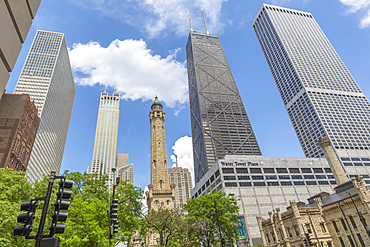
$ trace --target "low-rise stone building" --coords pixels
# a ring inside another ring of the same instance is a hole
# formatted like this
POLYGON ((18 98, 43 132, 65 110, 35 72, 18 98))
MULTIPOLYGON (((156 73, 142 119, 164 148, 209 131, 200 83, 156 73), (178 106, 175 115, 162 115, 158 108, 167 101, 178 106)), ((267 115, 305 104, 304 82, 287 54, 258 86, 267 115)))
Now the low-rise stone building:
POLYGON ((304 241, 306 237, 305 233, 308 233, 313 246, 329 247, 333 246, 338 247, 363 247, 370 246, 370 230, 367 225, 370 224, 370 191, 362 176, 347 178, 342 167, 333 150, 328 139, 326 138, 320 140, 320 144, 324 151, 338 186, 334 188, 335 192, 334 194, 323 192, 308 198, 308 205, 301 202, 290 201, 290 205, 285 212, 281 213, 279 208, 269 213, 269 218, 264 219, 260 216, 256 216, 262 237, 264 247, 297 247, 304 246, 304 241))

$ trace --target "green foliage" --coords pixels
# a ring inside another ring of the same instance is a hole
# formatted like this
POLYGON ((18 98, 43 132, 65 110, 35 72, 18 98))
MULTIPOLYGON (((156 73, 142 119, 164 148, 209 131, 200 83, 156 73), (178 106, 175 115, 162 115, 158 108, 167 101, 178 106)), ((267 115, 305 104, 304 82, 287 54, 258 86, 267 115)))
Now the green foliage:
POLYGON ((263 247, 263 245, 259 243, 258 244, 251 246, 254 247, 263 247))
MULTIPOLYGON (((114 245, 119 241, 129 241, 132 232, 138 229, 138 219, 140 215, 141 204, 140 200, 143 192, 139 189, 122 181, 116 190, 116 197, 119 201, 118 215, 119 227, 119 231, 109 243, 108 236, 109 232, 107 211, 110 205, 112 194, 106 185, 107 177, 99 178, 90 174, 82 174, 78 172, 71 173, 67 171, 63 175, 74 182, 71 204, 68 211, 68 217, 64 234, 54 235, 61 238, 61 246, 105 246, 114 245)), ((0 208, 2 209, 0 213, 0 247, 4 246, 11 247, 23 247, 34 246, 35 240, 26 240, 22 237, 13 235, 14 227, 21 224, 17 223, 17 216, 21 213, 20 206, 22 202, 30 201, 36 197, 44 197, 46 193, 48 185, 48 178, 46 175, 43 180, 32 184, 24 177, 24 172, 15 172, 10 169, 0 169, 0 208)), ((51 224, 52 216, 56 199, 56 193, 59 186, 58 180, 56 180, 53 189, 49 206, 48 215, 45 223, 44 234, 49 234, 49 228, 51 224)), ((44 202, 40 200, 33 226, 32 236, 36 235, 44 202)))
POLYGON ((188 212, 187 220, 199 223, 197 232, 194 232, 195 236, 199 238, 202 246, 216 246, 220 245, 220 236, 215 207, 215 200, 216 202, 218 215, 222 236, 225 240, 231 244, 238 240, 238 235, 236 222, 239 211, 236 198, 230 197, 225 197, 225 193, 219 192, 209 194, 198 198, 193 198, 184 205, 184 209, 188 212))

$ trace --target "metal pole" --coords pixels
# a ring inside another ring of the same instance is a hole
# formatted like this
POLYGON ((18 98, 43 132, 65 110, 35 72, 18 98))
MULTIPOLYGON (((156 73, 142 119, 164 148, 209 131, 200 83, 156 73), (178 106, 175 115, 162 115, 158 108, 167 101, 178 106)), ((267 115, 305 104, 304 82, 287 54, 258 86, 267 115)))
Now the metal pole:
POLYGON ((320 243, 319 239, 316 232, 314 225, 313 226, 312 220, 310 216, 308 209, 306 212, 307 212, 310 222, 312 226, 312 228, 314 232, 314 234, 317 240, 318 245, 323 247, 322 243, 320 243))
POLYGON ((352 201, 352 202, 354 205, 360 220, 364 227, 370 239, 370 231, 368 227, 367 226, 366 221, 364 217, 359 211, 357 207, 351 194, 349 193, 348 193, 352 201))
POLYGON ((214 198, 215 212, 216 210, 217 221, 219 230, 220 238, 220 242, 222 240, 222 236, 219 220, 217 208, 216 201, 214 198))
POLYGON ((338 205, 341 211, 346 222, 346 224, 347 224, 353 239, 357 247, 358 247, 358 245, 354 235, 350 226, 348 222, 347 218, 344 213, 340 205, 340 202, 338 202, 338 205))
POLYGON ((51 194, 56 173, 55 171, 52 171, 50 176, 49 178, 49 182, 47 190, 46 195, 44 198, 44 204, 40 221, 39 226, 38 232, 36 236, 36 240, 35 247, 40 247, 41 241, 43 237, 43 231, 44 227, 50 200, 51 194))

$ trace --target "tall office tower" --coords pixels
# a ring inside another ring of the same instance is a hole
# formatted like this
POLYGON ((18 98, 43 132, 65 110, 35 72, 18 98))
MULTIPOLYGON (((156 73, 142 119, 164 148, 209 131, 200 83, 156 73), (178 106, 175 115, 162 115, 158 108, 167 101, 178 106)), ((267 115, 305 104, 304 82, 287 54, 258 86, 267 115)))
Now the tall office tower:
POLYGON ((369 161, 370 153, 370 106, 369 102, 325 35, 313 17, 311 13, 263 4, 252 25, 293 125, 306 157, 323 157, 324 153, 317 142, 324 137, 329 138, 336 153, 348 172, 360 174, 367 170, 370 165, 369 161))
POLYGON ((6 0, 4 1, 0 1, 0 68, 0 100, 2 96, 10 75, 9 74, 13 69, 23 44, 25 40, 31 25, 40 4, 41 0, 28 0, 12 1, 6 0))
POLYGON ((40 125, 37 134, 27 170, 26 175, 31 182, 42 179, 44 174, 50 174, 50 171, 55 171, 59 174, 65 146, 74 100, 75 88, 68 53, 65 37, 63 33, 48 32, 39 30, 36 34, 14 91, 14 94, 28 94, 37 107, 38 115, 41 119, 40 125))
POLYGON ((111 168, 116 168, 116 163, 117 143, 118 135, 119 113, 120 96, 117 92, 110 96, 106 92, 102 92, 100 97, 100 101, 96 129, 94 146, 92 163, 91 167, 87 167, 87 173, 93 174, 108 175, 109 179, 108 184, 110 188, 114 183, 115 170, 114 172, 111 168))
POLYGON ((182 208, 185 203, 192 198, 191 197, 190 193, 192 188, 192 181, 191 174, 188 169, 179 167, 174 167, 170 169, 168 169, 169 181, 170 184, 174 184, 176 185, 175 189, 176 197, 175 195, 174 206, 177 208, 182 208))
POLYGON ((208 34, 204 34, 195 32, 191 29, 186 47, 190 105, 194 163, 195 183, 197 183, 207 172, 209 168, 213 166, 217 159, 221 159, 226 155, 262 155, 234 80, 231 72, 218 36, 208 34))
POLYGON ((133 185, 134 183, 134 163, 130 164, 128 164, 128 154, 117 154, 116 157, 116 166, 118 177, 120 177, 121 180, 126 181, 131 184, 133 185))

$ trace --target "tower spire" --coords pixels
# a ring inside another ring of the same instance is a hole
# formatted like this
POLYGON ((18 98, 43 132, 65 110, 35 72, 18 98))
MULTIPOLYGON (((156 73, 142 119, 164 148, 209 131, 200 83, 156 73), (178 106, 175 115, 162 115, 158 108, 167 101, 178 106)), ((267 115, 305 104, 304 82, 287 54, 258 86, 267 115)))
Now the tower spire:
POLYGON ((207 26, 205 17, 203 9, 202 10, 201 8, 203 17, 206 30, 206 34, 210 34, 209 33, 207 26))
POLYGON ((190 28, 190 32, 193 32, 192 24, 191 23, 190 12, 188 11, 189 22, 190 28))

